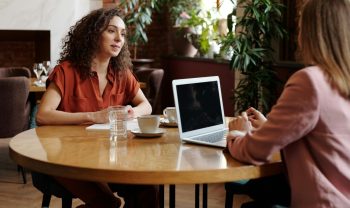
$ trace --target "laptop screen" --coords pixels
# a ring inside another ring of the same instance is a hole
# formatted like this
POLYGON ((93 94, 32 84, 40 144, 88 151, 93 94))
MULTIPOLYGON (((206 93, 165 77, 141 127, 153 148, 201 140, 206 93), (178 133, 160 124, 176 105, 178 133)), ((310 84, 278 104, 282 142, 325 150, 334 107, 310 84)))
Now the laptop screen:
POLYGON ((177 95, 179 111, 181 122, 182 128, 182 132, 186 132, 204 128, 217 125, 224 123, 222 113, 220 98, 220 88, 217 81, 208 81, 204 82, 185 84, 176 86, 177 95))

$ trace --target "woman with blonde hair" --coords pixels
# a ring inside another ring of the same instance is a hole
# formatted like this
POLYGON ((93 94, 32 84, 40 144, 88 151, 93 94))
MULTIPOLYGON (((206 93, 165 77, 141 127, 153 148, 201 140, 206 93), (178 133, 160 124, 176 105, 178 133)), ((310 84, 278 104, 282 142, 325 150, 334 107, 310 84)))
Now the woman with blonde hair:
POLYGON ((291 207, 350 207, 350 110, 350 0, 307 0, 301 13, 300 22, 299 45, 306 65, 311 65, 299 71, 289 79, 281 96, 270 112, 267 121, 261 113, 251 108, 229 123, 230 132, 227 138, 228 149, 231 155, 238 160, 258 165, 268 162, 274 154, 282 149, 291 189, 291 207))

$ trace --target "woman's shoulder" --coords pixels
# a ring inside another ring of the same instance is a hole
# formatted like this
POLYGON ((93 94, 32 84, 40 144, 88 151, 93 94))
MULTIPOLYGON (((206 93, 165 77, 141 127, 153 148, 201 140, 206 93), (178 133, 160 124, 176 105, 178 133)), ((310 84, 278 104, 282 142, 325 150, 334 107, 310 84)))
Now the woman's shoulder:
POLYGON ((55 66, 54 71, 54 72, 59 73, 70 74, 74 74, 76 71, 71 63, 72 62, 67 61, 63 61, 61 62, 57 65, 55 66))
POLYGON ((304 75, 305 76, 323 76, 324 74, 321 68, 320 67, 315 65, 316 66, 309 66, 299 70, 300 71, 295 72, 294 76, 295 75, 300 76, 304 75))
POLYGON ((330 86, 329 80, 323 71, 319 66, 311 66, 302 69, 296 72, 291 76, 286 85, 287 86, 298 86, 305 90, 309 90, 321 92, 325 90, 330 88, 331 84, 330 86))
POLYGON ((296 72, 291 76, 290 80, 294 80, 295 81, 297 80, 302 81, 306 81, 308 80, 312 82, 326 81, 324 72, 323 71, 319 66, 308 66, 310 67, 306 67, 296 72))

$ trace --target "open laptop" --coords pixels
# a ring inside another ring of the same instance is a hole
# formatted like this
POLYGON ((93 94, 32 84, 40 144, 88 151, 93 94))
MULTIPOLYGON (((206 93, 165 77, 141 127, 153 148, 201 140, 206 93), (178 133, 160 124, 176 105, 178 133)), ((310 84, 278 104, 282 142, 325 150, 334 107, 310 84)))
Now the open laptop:
POLYGON ((226 138, 227 128, 225 120, 221 91, 219 76, 212 76, 210 77, 203 77, 173 80, 172 85, 177 116, 179 133, 180 137, 182 141, 213 146, 220 147, 226 147, 226 138))

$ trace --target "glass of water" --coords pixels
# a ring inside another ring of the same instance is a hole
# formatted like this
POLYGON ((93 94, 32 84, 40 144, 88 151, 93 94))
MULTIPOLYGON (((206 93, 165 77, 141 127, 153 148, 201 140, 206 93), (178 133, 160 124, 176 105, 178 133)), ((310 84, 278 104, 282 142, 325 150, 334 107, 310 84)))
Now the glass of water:
POLYGON ((127 112, 127 108, 124 106, 110 106, 108 110, 109 111, 108 116, 109 116, 110 134, 110 139, 111 141, 115 141, 128 138, 127 137, 127 116, 128 118, 127 112))

